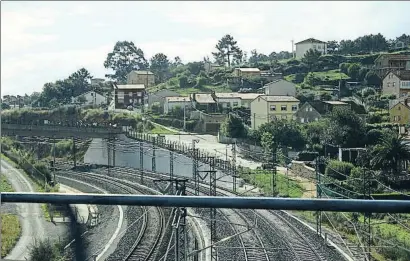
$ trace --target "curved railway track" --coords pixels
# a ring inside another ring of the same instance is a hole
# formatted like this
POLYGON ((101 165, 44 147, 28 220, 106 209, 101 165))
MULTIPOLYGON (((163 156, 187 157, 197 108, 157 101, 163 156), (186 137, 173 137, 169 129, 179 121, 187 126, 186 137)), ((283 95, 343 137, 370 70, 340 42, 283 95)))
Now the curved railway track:
MULTIPOLYGON (((244 257, 235 260, 255 261, 268 260, 268 261, 279 260, 311 261, 316 260, 322 261, 329 260, 342 260, 342 258, 337 259, 329 258, 322 254, 322 250, 310 242, 294 223, 285 218, 283 211, 254 210, 224 210, 218 211, 225 220, 229 221, 229 228, 235 233, 239 233, 238 226, 233 223, 239 224, 243 227, 250 227, 254 225, 250 220, 251 215, 257 217, 259 221, 263 224, 263 229, 254 229, 238 236, 238 242, 244 257), (270 238, 266 241, 262 238, 270 238), (243 214, 247 211, 249 214, 243 214)), ((115 167, 110 170, 111 173, 117 173, 124 176, 131 177, 133 181, 139 181, 139 175, 134 173, 136 169, 119 167, 115 167)), ((150 180, 157 179, 160 177, 169 177, 168 175, 144 171, 144 180, 148 182, 150 180)), ((236 194, 224 188, 218 187, 217 192, 217 196, 236 196, 236 194)), ((207 195, 209 194, 209 184, 200 183, 200 193, 207 195)), ((193 188, 193 183, 187 183, 187 193, 192 194, 193 188)), ((100 169, 100 174, 106 174, 107 172, 100 169)), ((151 259, 142 259, 146 261, 151 259)))
MULTIPOLYGON (((137 239, 123 259, 123 261, 148 261, 155 260, 159 249, 161 240, 165 232, 165 216, 161 207, 141 207, 143 211, 141 226, 137 239)), ((134 187, 136 186, 131 186, 125 182, 118 181, 108 177, 104 177, 98 174, 92 175, 90 172, 87 176, 89 179, 107 183, 120 189, 120 190, 130 194, 135 194, 142 192, 134 187)), ((70 171, 67 175, 74 176, 82 176, 78 172, 70 171)))

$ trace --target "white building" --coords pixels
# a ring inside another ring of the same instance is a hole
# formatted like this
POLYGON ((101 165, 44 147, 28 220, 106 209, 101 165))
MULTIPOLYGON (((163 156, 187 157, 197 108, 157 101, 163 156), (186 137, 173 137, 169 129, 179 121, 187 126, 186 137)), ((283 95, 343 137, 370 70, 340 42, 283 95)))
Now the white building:
POLYGON ((410 71, 398 71, 396 72, 390 72, 384 77, 382 90, 383 94, 392 94, 396 95, 396 99, 397 98, 405 96, 409 96, 410 92, 410 71))
POLYGON ((242 101, 238 93, 215 93, 216 98, 216 102, 222 106, 222 108, 228 108, 239 107, 242 105, 242 101))
POLYGON ((107 104, 107 98, 97 92, 93 91, 89 91, 76 97, 72 97, 72 103, 79 103, 83 105, 92 105, 97 106, 107 104))
POLYGON ((186 108, 190 107, 191 104, 190 99, 189 97, 185 97, 181 96, 179 97, 167 97, 165 98, 164 107, 164 114, 167 114, 177 107, 182 108, 186 107, 186 108))
POLYGON ((265 95, 286 96, 296 96, 296 86, 294 83, 281 79, 274 81, 266 84, 263 88, 265 93, 265 95))
POLYGON ((306 52, 311 49, 314 49, 322 53, 322 55, 326 54, 327 52, 327 43, 313 38, 310 38, 299 42, 295 44, 296 46, 296 59, 300 59, 303 58, 306 52))

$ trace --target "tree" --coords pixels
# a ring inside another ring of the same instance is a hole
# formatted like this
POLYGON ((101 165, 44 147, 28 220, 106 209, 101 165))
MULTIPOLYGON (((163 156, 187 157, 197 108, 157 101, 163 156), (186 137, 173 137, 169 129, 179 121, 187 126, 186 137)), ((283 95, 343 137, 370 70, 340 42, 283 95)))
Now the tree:
POLYGON ((167 56, 162 53, 156 53, 151 59, 151 64, 150 68, 155 75, 156 75, 158 82, 162 83, 163 82, 165 81, 167 76, 169 72, 170 63, 167 57, 167 56))
POLYGON ((337 50, 338 52, 338 50, 340 46, 338 42, 339 41, 332 40, 334 41, 328 41, 327 43, 327 47, 330 52, 331 53, 335 53, 337 50))
POLYGON ((269 59, 270 65, 273 66, 277 61, 277 53, 275 52, 271 52, 273 53, 270 53, 268 57, 269 59))
POLYGON ((358 80, 359 76, 359 74, 361 67, 359 64, 355 63, 351 64, 348 68, 348 72, 347 70, 349 76, 353 79, 356 80, 358 80))
POLYGON ((233 114, 229 114, 225 121, 221 124, 221 133, 226 136, 232 138, 245 138, 247 133, 244 125, 241 119, 233 114))
POLYGON ((177 55, 174 59, 173 66, 177 67, 178 66, 183 65, 181 58, 178 56, 177 55))
POLYGON ((46 260, 53 261, 62 260, 64 259, 60 256, 58 248, 55 246, 47 239, 48 240, 39 241, 35 241, 35 242, 31 247, 29 251, 29 260, 34 261, 42 261, 46 260))
POLYGON ((212 53, 215 59, 221 64, 225 64, 227 63, 229 68, 231 66, 232 60, 236 59, 241 61, 243 55, 242 50, 238 47, 237 43, 231 35, 228 34, 226 35, 220 39, 215 47, 218 51, 212 53))
POLYGON ((382 82, 382 80, 374 71, 370 71, 366 74, 365 79, 365 81, 367 85, 371 86, 375 86, 376 87, 381 86, 382 82))
POLYGON ((355 113, 351 110, 347 108, 334 108, 332 112, 330 113, 328 134, 331 142, 335 145, 343 147, 359 147, 364 145, 366 130, 364 121, 355 113))
POLYGON ((322 54, 318 50, 314 49, 309 49, 305 54, 302 60, 302 61, 308 65, 312 71, 313 66, 318 63, 319 59, 319 58, 322 54))
POLYGON ((290 122, 285 120, 278 120, 263 124, 257 131, 257 136, 261 139, 265 132, 272 134, 271 144, 270 147, 275 146, 287 147, 291 147, 296 149, 300 149, 305 147, 305 138, 299 125, 294 122, 290 122))
POLYGON ((372 151, 372 156, 371 163, 375 169, 379 169, 391 174, 396 175, 400 174, 402 167, 402 162, 410 160, 410 149, 409 144, 401 135, 395 134, 390 135, 384 135, 376 146, 375 145, 372 151))
POLYGON ((369 69, 364 67, 363 67, 361 68, 360 68, 358 76, 358 80, 362 82, 363 81, 365 80, 366 75, 369 71, 369 69))
POLYGON ((1 103, 1 109, 4 110, 10 109, 10 105, 6 103, 1 103))
POLYGON ((127 75, 134 70, 143 70, 148 68, 148 63, 144 57, 144 53, 141 49, 136 47, 133 42, 123 41, 118 41, 115 45, 112 52, 109 53, 104 63, 104 67, 108 69, 109 68, 113 70, 115 74, 107 74, 106 77, 115 80, 120 83, 125 83, 127 75))
POLYGON ((204 63, 202 62, 190 62, 192 63, 188 63, 187 66, 189 68, 187 68, 190 73, 196 76, 197 74, 198 76, 200 72, 204 70, 204 63))

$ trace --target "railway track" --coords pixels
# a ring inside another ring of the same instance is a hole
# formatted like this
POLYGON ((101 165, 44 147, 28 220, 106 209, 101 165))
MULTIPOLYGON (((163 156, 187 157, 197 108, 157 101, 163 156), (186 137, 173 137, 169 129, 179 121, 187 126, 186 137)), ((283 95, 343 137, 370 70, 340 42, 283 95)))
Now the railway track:
MULTIPOLYGON (((159 251, 161 239, 162 239, 165 233, 165 215, 161 207, 141 207, 143 212, 140 229, 136 240, 128 252, 122 260, 125 261, 155 261, 159 251)), ((127 193, 132 194, 141 194, 141 191, 130 185, 125 182, 121 182, 117 180, 114 180, 108 177, 103 177, 97 174, 93 175, 89 173, 87 177, 91 180, 102 182, 114 186, 127 193)), ((81 173, 70 171, 65 175, 80 177, 81 173)), ((143 192, 147 194, 147 191, 143 192)))
MULTIPOLYGON (((317 260, 321 261, 328 260, 343 260, 343 258, 332 258, 328 255, 323 254, 324 249, 316 244, 311 243, 305 233, 301 233, 299 227, 295 225, 296 221, 281 211, 255 210, 224 210, 218 210, 221 219, 227 220, 230 225, 222 228, 219 232, 223 231, 226 235, 229 226, 230 235, 239 232, 238 225, 233 224, 240 224, 243 228, 253 226, 250 216, 257 217, 262 228, 254 229, 237 237, 236 244, 236 252, 242 252, 236 260, 247 260, 251 261, 262 260, 282 260, 309 261, 317 260)), ((114 173, 125 176, 128 180, 139 181, 139 175, 134 173, 136 169, 119 167, 110 168, 110 173, 114 173)), ((169 175, 154 173, 144 170, 144 181, 149 183, 149 180, 156 179, 163 177, 169 178, 169 175)), ((236 196, 233 192, 229 191, 224 188, 218 187, 217 196, 236 196)), ((209 191, 209 185, 203 182, 200 186, 200 193, 208 195, 209 191)), ((193 184, 187 182, 187 193, 192 194, 193 188, 193 184)), ((97 171, 102 174, 108 173, 104 168, 97 171)), ((218 249, 218 253, 223 251, 218 249)), ((226 252, 223 256, 228 255, 226 252)))

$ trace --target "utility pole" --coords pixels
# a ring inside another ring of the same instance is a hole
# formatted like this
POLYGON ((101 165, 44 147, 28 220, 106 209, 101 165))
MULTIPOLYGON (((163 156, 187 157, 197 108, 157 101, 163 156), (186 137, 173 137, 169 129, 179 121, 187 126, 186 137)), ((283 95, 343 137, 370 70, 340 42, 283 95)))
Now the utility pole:
POLYGON ((139 144, 140 160, 139 158, 140 162, 140 166, 139 170, 140 174, 140 184, 143 184, 143 173, 144 163, 143 165, 144 159, 143 146, 143 142, 141 141, 140 140, 139 144))
MULTIPOLYGON (((172 151, 170 149, 170 170, 169 174, 170 174, 169 176, 170 180, 173 180, 174 172, 174 156, 172 151)), ((173 194, 173 185, 171 188, 171 194, 173 194)))
POLYGON ((152 171, 155 172, 156 172, 156 140, 155 138, 153 139, 152 150, 153 150, 152 155, 152 171))
MULTIPOLYGON (((364 221, 363 225, 365 232, 364 239, 366 260, 371 261, 372 260, 371 251, 372 238, 371 233, 371 214, 370 212, 366 212, 362 214, 364 215, 364 221)), ((371 172, 364 168, 363 171, 363 199, 365 199, 370 200, 371 198, 371 172)))
POLYGON ((74 137, 72 138, 73 142, 73 154, 74 168, 77 166, 76 161, 76 146, 75 139, 74 137))
POLYGON ((184 102, 183 115, 184 118, 183 123, 183 130, 186 131, 186 98, 184 98, 184 102))
MULTIPOLYGON (((320 199, 322 194, 321 183, 320 165, 322 162, 321 163, 321 158, 320 156, 316 158, 315 173, 316 171, 316 184, 317 194, 317 198, 320 199)), ((322 215, 321 211, 316 211, 316 228, 317 234, 321 236, 322 234, 321 224, 322 222, 322 215)))
POLYGON ((198 149, 194 145, 200 141, 196 139, 193 139, 192 142, 193 167, 193 174, 194 180, 195 196, 198 196, 199 194, 199 185, 198 168, 198 149))
MULTIPOLYGON (((210 196, 216 196, 216 189, 217 181, 215 167, 215 157, 210 157, 209 159, 209 163, 210 171, 209 169, 210 179, 210 196)), ((210 211, 210 216, 211 228, 210 226, 211 232, 211 244, 213 244, 218 241, 217 240, 217 231, 216 212, 216 208, 211 208, 210 211)), ((216 248, 212 245, 211 250, 211 260, 215 260, 217 261, 217 252, 216 248)))
POLYGON ((53 142, 53 159, 52 163, 53 162, 52 166, 53 172, 54 185, 56 185, 56 180, 55 161, 56 141, 54 137, 53 142))
MULTIPOLYGON (((186 220, 187 210, 184 206, 180 208, 176 208, 173 224, 175 231, 175 261, 187 261, 187 237, 186 220)), ((185 196, 186 194, 186 182, 189 180, 181 180, 175 179, 176 187, 176 195, 185 196)))
POLYGON ((236 192, 237 190, 237 177, 236 160, 236 141, 232 146, 232 160, 233 170, 232 174, 233 178, 233 191, 236 192))

